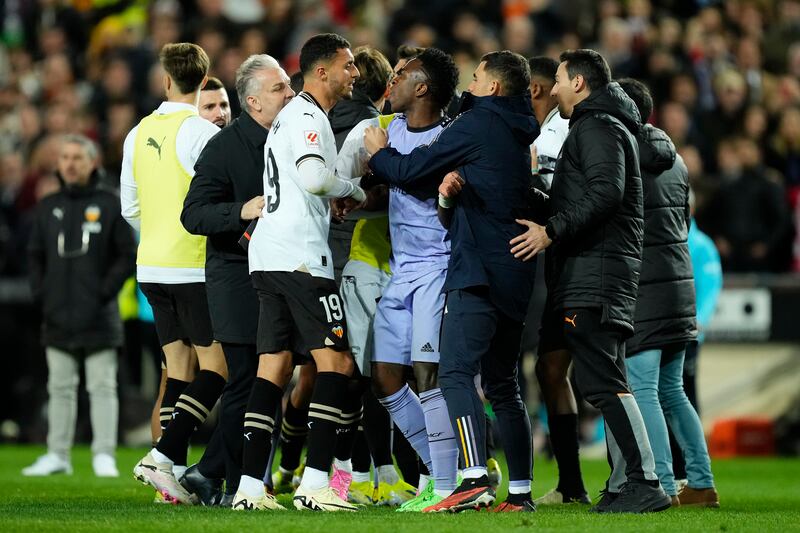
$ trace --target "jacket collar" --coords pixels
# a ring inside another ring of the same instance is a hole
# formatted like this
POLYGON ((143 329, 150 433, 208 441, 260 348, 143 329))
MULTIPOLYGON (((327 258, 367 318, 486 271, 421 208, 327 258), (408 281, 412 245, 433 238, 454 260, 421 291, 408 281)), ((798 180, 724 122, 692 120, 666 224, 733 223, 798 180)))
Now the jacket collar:
POLYGON ((247 139, 256 147, 263 147, 266 141, 268 134, 268 130, 256 122, 244 109, 240 114, 236 121, 247 139))

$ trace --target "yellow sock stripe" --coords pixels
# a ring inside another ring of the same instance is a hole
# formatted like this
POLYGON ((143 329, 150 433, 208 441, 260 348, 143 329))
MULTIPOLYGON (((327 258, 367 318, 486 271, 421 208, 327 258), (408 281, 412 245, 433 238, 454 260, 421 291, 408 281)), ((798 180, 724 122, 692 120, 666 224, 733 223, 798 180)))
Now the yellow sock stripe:
POLYGON ((265 430, 265 431, 272 432, 273 428, 271 425, 266 424, 259 422, 248 420, 244 422, 244 427, 252 427, 265 430))
MULTIPOLYGON (((179 396, 179 401, 183 401, 184 403, 188 403, 194 406, 198 410, 205 414, 206 418, 209 414, 209 410, 201 403, 197 400, 192 397, 185 394, 179 396)), ((175 405, 177 406, 178 401, 175 405)))
POLYGON ((196 410, 193 406, 187 403, 183 402, 179 400, 176 404, 176 408, 180 408, 196 417, 201 423, 205 421, 206 417, 201 413, 196 410))
POLYGON ((274 426, 274 419, 266 415, 261 414, 254 412, 245 412, 245 419, 251 418, 264 421, 274 426))
POLYGON ((462 423, 460 418, 456 420, 459 431, 461 442, 462 450, 464 458, 465 463, 465 467, 469 468, 471 465, 469 459, 468 450, 466 444, 462 423))

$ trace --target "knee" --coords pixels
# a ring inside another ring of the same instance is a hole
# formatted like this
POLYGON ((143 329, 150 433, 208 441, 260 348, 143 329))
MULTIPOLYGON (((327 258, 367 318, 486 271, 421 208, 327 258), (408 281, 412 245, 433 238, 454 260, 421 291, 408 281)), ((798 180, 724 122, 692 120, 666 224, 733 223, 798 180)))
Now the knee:
POLYGON ((515 380, 504 380, 499 383, 485 383, 485 396, 495 410, 500 410, 504 408, 516 408, 522 405, 521 398, 519 394, 519 387, 515 380))
POLYGON ((566 385, 568 381, 568 373, 570 362, 567 355, 565 362, 563 357, 559 357, 559 352, 553 352, 539 357, 536 363, 535 369, 536 375, 541 387, 553 388, 566 385))
POLYGON ((87 378, 86 388, 88 393, 92 396, 98 395, 103 396, 116 395, 117 391, 117 381, 115 375, 105 375, 92 378, 87 378))
POLYGON ((405 385, 404 372, 404 368, 399 365, 393 365, 382 363, 372 363, 372 388, 374 393, 377 398, 385 398, 398 392, 405 385))
POLYGON ((414 363, 413 367, 415 378, 417 382, 418 392, 422 393, 437 388, 439 385, 439 378, 438 365, 431 363, 414 363))

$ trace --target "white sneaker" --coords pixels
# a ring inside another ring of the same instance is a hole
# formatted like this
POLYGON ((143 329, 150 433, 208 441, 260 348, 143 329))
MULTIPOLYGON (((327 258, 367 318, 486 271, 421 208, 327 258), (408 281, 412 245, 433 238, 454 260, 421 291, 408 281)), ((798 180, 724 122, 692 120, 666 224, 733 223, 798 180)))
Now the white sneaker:
POLYGON ((254 498, 238 490, 232 504, 231 508, 236 511, 259 510, 273 510, 284 511, 287 509, 280 504, 274 496, 264 491, 261 496, 254 498))
POLYGON ((48 453, 41 456, 31 465, 22 470, 23 476, 48 476, 53 474, 62 473, 69 475, 73 474, 73 470, 70 462, 53 453, 48 453))
POLYGON ((97 477, 114 478, 119 477, 119 474, 114 457, 109 454, 101 453, 94 456, 93 459, 92 464, 94 472, 97 477))
POLYGON ((293 498, 293 502, 296 509, 301 510, 324 511, 356 511, 357 507, 341 499, 335 491, 329 486, 314 491, 302 488, 302 486, 297 489, 293 498))
POLYGON ((190 505, 194 503, 192 496, 186 490, 177 480, 174 475, 172 469, 172 465, 168 463, 159 463, 149 453, 139 461, 133 470, 134 477, 141 482, 154 488, 161 493, 165 501, 174 504, 186 504, 190 505))

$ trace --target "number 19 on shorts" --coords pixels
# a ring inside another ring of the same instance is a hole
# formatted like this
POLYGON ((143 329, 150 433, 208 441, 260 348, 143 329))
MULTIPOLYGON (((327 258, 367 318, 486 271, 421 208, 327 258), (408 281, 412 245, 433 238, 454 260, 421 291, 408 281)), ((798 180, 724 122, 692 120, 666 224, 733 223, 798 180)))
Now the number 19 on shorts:
POLYGON ((327 322, 331 323, 335 320, 338 321, 343 319, 343 309, 338 294, 333 293, 329 295, 320 297, 319 300, 323 305, 327 318, 327 322))

